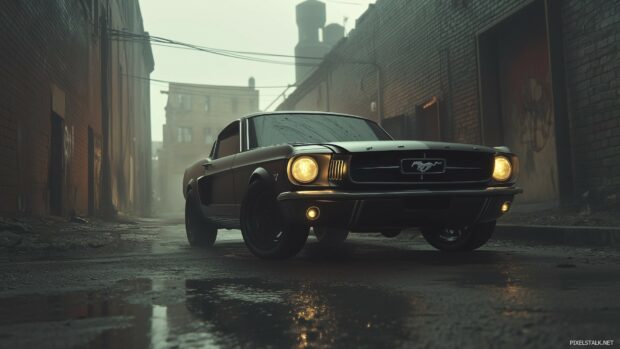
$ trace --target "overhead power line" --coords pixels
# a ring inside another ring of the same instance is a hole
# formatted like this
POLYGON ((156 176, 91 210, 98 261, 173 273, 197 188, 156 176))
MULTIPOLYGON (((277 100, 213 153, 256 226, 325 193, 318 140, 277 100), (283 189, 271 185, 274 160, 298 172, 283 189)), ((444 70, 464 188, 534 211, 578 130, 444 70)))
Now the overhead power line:
MULTIPOLYGON (((198 83, 190 83, 174 81, 160 79, 143 77, 129 74, 124 74, 122 75, 136 79, 169 84, 171 84, 198 85, 203 85, 198 83)), ((281 85, 277 86, 273 85, 271 86, 254 86, 255 89, 277 89, 289 87, 291 85, 281 85)), ((236 87, 240 87, 242 88, 247 86, 220 85, 215 85, 219 87, 225 87, 223 88, 230 87, 234 88, 236 87)))
POLYGON ((264 63, 287 65, 297 65, 314 67, 319 65, 322 58, 315 57, 295 56, 262 52, 240 51, 229 50, 209 47, 182 42, 162 37, 140 34, 109 28, 110 36, 118 41, 128 41, 139 42, 150 41, 153 45, 158 46, 169 47, 179 49, 185 49, 204 52, 221 56, 249 61, 264 63), (253 56, 261 56, 285 58, 296 58, 306 60, 316 60, 317 64, 306 62, 294 62, 255 57, 253 56))

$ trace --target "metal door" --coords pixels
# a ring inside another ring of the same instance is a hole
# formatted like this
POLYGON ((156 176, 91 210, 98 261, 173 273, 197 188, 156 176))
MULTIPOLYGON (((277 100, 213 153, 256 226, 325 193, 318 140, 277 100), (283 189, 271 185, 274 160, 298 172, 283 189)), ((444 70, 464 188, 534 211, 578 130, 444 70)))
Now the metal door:
POLYGON ((548 53, 548 45, 544 12, 542 7, 536 7, 508 21, 501 30, 498 42, 498 55, 500 98, 504 143, 520 156, 521 168, 519 183, 526 191, 518 201, 529 203, 548 203, 558 200, 556 144, 554 126, 551 80, 548 53))

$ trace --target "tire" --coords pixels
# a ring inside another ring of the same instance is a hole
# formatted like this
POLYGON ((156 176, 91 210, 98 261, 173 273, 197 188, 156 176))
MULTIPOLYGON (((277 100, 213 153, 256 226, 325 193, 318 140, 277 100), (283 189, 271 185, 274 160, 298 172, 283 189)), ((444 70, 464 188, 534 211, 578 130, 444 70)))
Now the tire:
POLYGON ((384 237, 393 238, 397 236, 401 233, 401 230, 397 229, 391 229, 389 230, 385 230, 380 232, 384 237))
POLYGON ((422 234, 427 242, 438 250, 450 252, 471 251, 476 249, 484 245, 489 240, 495 229, 496 221, 491 222, 476 224, 470 226, 452 227, 427 227, 421 229, 422 234))
POLYGON ((347 238, 349 234, 348 229, 342 228, 318 227, 313 227, 314 233, 320 245, 332 247, 342 245, 347 238))
POLYGON ((241 206, 241 230, 244 241, 249 250, 257 257, 265 259, 285 259, 296 255, 303 247, 308 237, 309 227, 302 225, 290 225, 284 224, 277 205, 276 196, 271 186, 260 180, 250 183, 241 206))
POLYGON ((212 247, 217 237, 217 228, 210 224, 203 215, 200 209, 198 199, 191 189, 187 195, 185 207, 185 225, 187 238, 190 246, 195 247, 212 247))

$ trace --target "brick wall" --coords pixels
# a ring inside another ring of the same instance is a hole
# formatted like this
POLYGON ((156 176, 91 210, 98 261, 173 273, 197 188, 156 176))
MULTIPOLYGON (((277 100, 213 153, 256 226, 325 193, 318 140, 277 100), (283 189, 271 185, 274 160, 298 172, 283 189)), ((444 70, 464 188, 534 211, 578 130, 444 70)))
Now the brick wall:
MULTIPOLYGON (((0 14, 0 80, 2 84, 0 99, 0 213, 46 214, 50 212, 49 202, 50 192, 49 177, 52 112, 58 114, 63 120, 64 145, 63 152, 64 170, 62 176, 62 214, 68 214, 74 211, 79 214, 88 214, 88 129, 91 128, 96 137, 102 137, 101 62, 100 42, 101 29, 97 27, 99 17, 108 12, 102 2, 89 0, 60 0, 56 1, 15 1, 4 3, 0 14)), ((142 113, 141 125, 150 125, 149 115, 142 113)), ((146 141, 140 136, 137 147, 150 142, 150 133, 146 141)), ((148 84, 138 89, 148 98, 148 84)), ((144 56, 134 58, 144 64, 144 56)), ((148 102, 136 101, 142 105, 148 107, 148 102)), ((112 132, 120 133, 122 129, 118 128, 112 132)), ((130 2, 137 9, 137 2, 130 2)))
POLYGON ((562 9, 565 45, 565 58, 568 93, 569 114, 572 126, 572 139, 576 179, 581 191, 592 188, 607 187, 620 188, 620 4, 616 1, 575 1, 567 1, 562 9))
POLYGON ((48 209, 48 171, 52 90, 53 84, 65 93, 65 111, 63 116, 67 132, 74 132, 74 143, 66 145, 65 196, 67 208, 85 207, 87 190, 80 190, 86 186, 86 155, 81 147, 87 142, 87 126, 91 125, 98 130, 97 115, 93 115, 89 107, 89 78, 90 24, 85 10, 78 1, 61 1, 57 2, 12 2, 4 4, 0 16, 0 40, 2 47, 0 54, 0 75, 2 79, 2 98, 0 105, 2 125, 0 136, 2 178, 0 182, 2 197, 0 210, 5 211, 21 211, 44 214, 48 209))
MULTIPOLYGON (((357 114, 379 121, 378 111, 371 110, 371 102, 382 102, 380 108, 385 119, 401 116, 414 120, 420 105, 436 96, 441 109, 441 133, 444 140, 472 143, 482 143, 478 58, 478 35, 532 2, 528 0, 508 1, 462 0, 379 0, 358 20, 356 28, 330 52, 320 68, 280 105, 279 109, 301 109, 324 110, 357 114), (382 94, 378 97, 376 65, 358 62, 377 62, 381 70, 382 94)), ((572 152, 575 178, 574 189, 577 194, 593 187, 620 185, 620 90, 619 86, 620 76, 620 4, 616 1, 566 0, 560 2, 563 40, 571 148, 560 150, 572 152)), ((410 130, 409 138, 416 138, 425 130, 410 130)))

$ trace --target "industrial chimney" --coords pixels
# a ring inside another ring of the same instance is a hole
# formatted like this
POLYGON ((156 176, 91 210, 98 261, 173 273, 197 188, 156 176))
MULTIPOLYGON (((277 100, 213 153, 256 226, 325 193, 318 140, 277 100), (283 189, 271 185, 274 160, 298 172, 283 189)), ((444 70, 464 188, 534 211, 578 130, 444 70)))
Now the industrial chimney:
POLYGON ((319 32, 325 24, 326 18, 326 8, 324 3, 317 0, 306 0, 296 6, 296 14, 299 36, 299 41, 295 49, 296 61, 296 80, 298 84, 305 79, 313 67, 307 65, 317 65, 320 61, 316 59, 309 59, 303 57, 322 58, 328 52, 330 47, 319 40, 319 32))

